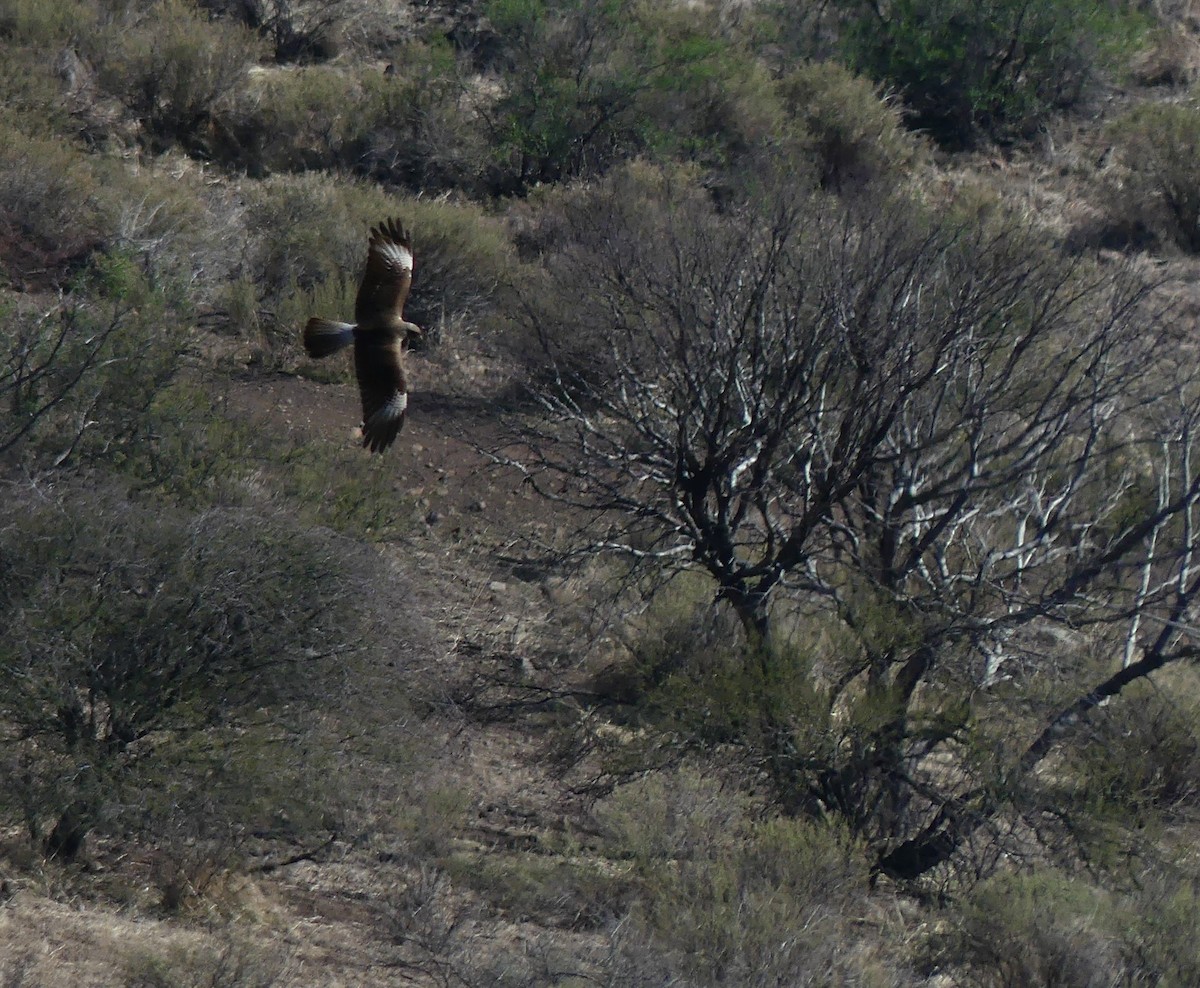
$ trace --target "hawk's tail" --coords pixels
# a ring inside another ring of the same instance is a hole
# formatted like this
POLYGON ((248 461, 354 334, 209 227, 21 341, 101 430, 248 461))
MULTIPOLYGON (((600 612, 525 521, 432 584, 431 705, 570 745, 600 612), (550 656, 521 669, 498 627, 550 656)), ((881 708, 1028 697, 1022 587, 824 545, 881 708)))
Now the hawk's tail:
POLYGON ((303 344, 309 356, 316 358, 324 357, 333 354, 353 342, 354 325, 315 317, 308 321, 303 334, 303 344))

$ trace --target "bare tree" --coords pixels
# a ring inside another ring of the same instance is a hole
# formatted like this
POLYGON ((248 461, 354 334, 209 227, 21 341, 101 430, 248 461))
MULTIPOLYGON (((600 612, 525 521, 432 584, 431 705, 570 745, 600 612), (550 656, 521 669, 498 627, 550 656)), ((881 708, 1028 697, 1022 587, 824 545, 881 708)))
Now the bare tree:
POLYGON ((1129 273, 1064 262, 1019 224, 990 219, 936 220, 904 200, 851 205, 790 190, 765 190, 761 205, 723 212, 672 180, 624 177, 569 209, 570 242, 547 266, 547 300, 527 310, 551 368, 539 395, 547 415, 523 437, 529 452, 515 458, 542 493, 592 513, 604 530, 591 546, 672 569, 701 567, 741 620, 763 683, 777 676, 794 624, 781 600, 841 629, 855 645, 834 650, 814 670, 831 723, 870 703, 871 723, 816 754, 797 748, 798 712, 764 710, 760 726, 768 769, 782 803, 793 812, 838 813, 878 841, 881 869, 912 877, 945 860, 979 822, 998 811, 990 789, 1028 774, 1080 716, 1136 678, 1195 653, 1189 637, 1196 592, 1193 515, 1200 488, 1190 449, 1200 406, 1156 364, 1161 339, 1148 288, 1129 273), (949 784, 933 764, 981 728, 971 698, 1035 675, 1080 695, 1061 711, 1044 710, 1044 732, 1013 756, 1012 778, 949 784), (1094 646, 1108 649, 1116 673, 1095 677, 1094 646))

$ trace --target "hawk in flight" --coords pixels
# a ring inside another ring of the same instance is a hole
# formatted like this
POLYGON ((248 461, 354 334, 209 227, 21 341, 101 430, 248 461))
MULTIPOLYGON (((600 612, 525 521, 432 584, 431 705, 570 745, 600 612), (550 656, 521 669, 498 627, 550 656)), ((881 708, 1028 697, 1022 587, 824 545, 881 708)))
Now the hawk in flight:
POLYGON ((407 386, 403 360, 403 346, 411 336, 421 336, 420 327, 404 320, 402 312, 412 279, 413 259, 411 234, 394 219, 390 219, 371 230, 365 269, 355 302, 355 322, 351 324, 314 317, 309 320, 303 333, 303 344, 309 356, 316 358, 328 356, 353 343, 356 375, 361 396, 363 445, 372 452, 383 452, 395 439, 403 424, 407 405, 407 386))

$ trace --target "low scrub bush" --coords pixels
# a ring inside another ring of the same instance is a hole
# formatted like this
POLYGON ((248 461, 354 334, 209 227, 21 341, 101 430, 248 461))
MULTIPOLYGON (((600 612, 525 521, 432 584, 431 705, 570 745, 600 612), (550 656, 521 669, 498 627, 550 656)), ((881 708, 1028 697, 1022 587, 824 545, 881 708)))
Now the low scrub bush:
POLYGON ((43 137, 53 133, 65 134, 72 129, 68 100, 63 79, 57 78, 53 67, 45 52, 0 42, 0 127, 16 129, 31 137, 43 137))
POLYGON ((227 193, 205 182, 199 171, 177 157, 155 160, 132 172, 118 158, 88 152, 82 143, 52 132, 26 115, 10 116, 0 112, 0 282, 21 291, 87 288, 89 275, 106 253, 132 258, 152 289, 170 295, 175 302, 205 303, 236 262, 236 246, 243 238, 240 209, 227 193))
POLYGON ((99 20, 99 5, 89 0, 9 0, 0 11, 0 38, 18 45, 47 49, 69 42, 94 30, 99 20))
POLYGON ((905 127, 897 101, 880 97, 874 85, 833 62, 802 64, 779 79, 778 88, 797 134, 793 139, 800 154, 811 159, 821 186, 838 191, 851 191, 871 181, 896 183, 921 160, 922 145, 905 127))
POLYGON ((253 30, 265 41, 276 61, 305 63, 323 61, 336 55, 340 47, 343 30, 353 18, 357 5, 351 0, 311 0, 297 4, 291 0, 196 0, 201 7, 253 30))
POLYGON ((1139 820, 1144 826, 1148 818, 1161 814, 1176 816, 1200 805, 1200 732, 1197 728, 1198 705, 1187 697, 1194 696, 1194 688, 1186 688, 1173 695, 1149 689, 1131 690, 1129 702, 1105 710, 1104 715, 1093 720, 1072 763, 1078 770, 1079 794, 1098 816, 1115 816, 1125 821, 1139 820))
POLYGON ((214 510, 191 515, 163 502, 141 504, 122 500, 111 491, 64 489, 51 499, 13 490, 0 529, 0 623, 0 710, 11 742, 4 755, 14 780, 3 805, 53 857, 73 858, 96 827, 114 835, 169 829, 181 820, 206 821, 189 839, 216 842, 243 826, 260 833, 278 829, 274 815, 283 811, 307 833, 309 809, 323 826, 330 801, 303 794, 313 764, 294 745, 289 729, 267 730, 261 717, 243 718, 254 711, 289 705, 292 729, 305 705, 323 703, 334 659, 372 646, 348 646, 367 619, 357 606, 356 583, 372 564, 327 532, 300 529, 280 518, 238 510, 214 510))
POLYGON ((78 461, 125 463, 151 438, 148 410, 175 374, 188 330, 163 293, 154 289, 131 259, 119 253, 98 256, 84 284, 66 299, 47 308, 14 298, 9 316, 13 330, 5 342, 6 362, 0 377, 0 391, 11 411, 0 430, 0 453, 31 462, 62 464, 78 461))
POLYGON ((1128 972, 1126 984, 1182 985, 1200 984, 1200 954, 1195 949, 1195 930, 1200 919, 1200 886, 1193 866, 1181 868, 1172 866, 1155 868, 1142 878, 1136 891, 1125 897, 1123 914, 1118 917, 1115 933, 1128 972))
POLYGON ((121 988, 268 988, 283 983, 288 972, 287 958, 279 953, 247 942, 217 939, 216 944, 155 950, 143 949, 133 953, 125 960, 121 988))
POLYGON ((1124 983, 1112 980, 1120 959, 1108 931, 1112 904, 1102 892, 1080 880, 1073 879, 1047 868, 1029 875, 1002 875, 980 886, 947 917, 951 931, 930 944, 930 961, 939 970, 955 970, 959 983, 984 988, 1017 988, 1034 984, 1081 988, 1101 984, 1124 983))
POLYGON ((364 142, 388 108, 384 99, 373 105, 357 77, 340 68, 313 67, 297 70, 271 70, 251 80, 235 106, 220 118, 215 154, 219 159, 255 175, 313 170, 354 170, 364 142))
POLYGON ((485 186, 496 195, 525 195, 538 185, 594 175, 633 155, 681 156, 725 172, 750 153, 763 150, 783 116, 766 68, 724 28, 714 10, 645 6, 627 0, 537 3, 496 0, 484 8, 498 36, 503 85, 499 96, 480 110, 492 147, 492 159, 485 172, 485 186))
POLYGON ((71 280, 102 244, 113 223, 116 203, 104 195, 105 184, 115 177, 112 166, 89 157, 69 139, 28 130, 25 119, 19 124, 0 115, 0 252, 4 279, 19 290, 62 286, 71 280))
POLYGON ((89 46, 97 66, 99 85, 122 100, 143 127, 144 139, 156 152, 177 144, 189 150, 204 150, 211 139, 210 131, 216 113, 245 84, 247 68, 257 60, 260 52, 255 36, 245 28, 226 22, 209 20, 186 0, 165 0, 140 15, 131 14, 111 22, 89 46))
POLYGON ((639 874, 642 895, 631 911, 612 966, 618 971, 639 981, 681 982, 701 986, 735 983, 750 986, 856 983, 870 971, 879 984, 904 984, 905 976, 900 965, 880 971, 865 938, 849 931, 867 895, 867 867, 862 849, 842 830, 803 822, 774 820, 748 827, 739 835, 716 832, 695 857, 651 865, 639 874), (852 938, 858 942, 854 950, 845 949, 852 938))
POLYGON ((480 151, 477 124, 459 104, 463 93, 453 52, 445 45, 412 44, 396 55, 402 67, 387 74, 372 66, 353 73, 343 67, 316 66, 295 71, 273 70, 260 74, 217 123, 213 156, 253 175, 320 169, 347 172, 428 193, 471 182, 480 151))
POLYGON ((446 869, 460 886, 472 888, 494 909, 514 922, 535 922, 542 926, 579 930, 597 930, 609 923, 627 907, 630 891, 625 880, 606 873, 602 865, 582 860, 537 853, 492 853, 487 855, 453 858, 446 869))
POLYGON ((904 0, 884 6, 853 1, 844 3, 848 17, 842 41, 851 67, 900 92, 911 115, 911 125, 928 133, 943 146, 960 149, 982 137, 1005 140, 1030 136, 1050 114, 1078 105, 1105 67, 1106 56, 1115 47, 1134 45, 1147 24, 1139 15, 1082 0, 988 0, 904 0))
POLYGON ((1110 221, 1116 231, 1125 231, 1124 239, 1133 242, 1146 239, 1144 231, 1161 243, 1169 244, 1189 253, 1200 252, 1200 103, 1190 100, 1182 103, 1149 103, 1135 108, 1111 126, 1110 133, 1118 150, 1119 167, 1107 180, 1105 203, 1110 221))

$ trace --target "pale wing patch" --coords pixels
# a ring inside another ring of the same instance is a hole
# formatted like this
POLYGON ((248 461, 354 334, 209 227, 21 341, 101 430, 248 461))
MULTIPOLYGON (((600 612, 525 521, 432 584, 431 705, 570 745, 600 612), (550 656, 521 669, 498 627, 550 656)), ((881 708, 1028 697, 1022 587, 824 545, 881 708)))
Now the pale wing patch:
POLYGON ((411 271, 413 267, 413 259, 411 251, 406 246, 389 241, 380 241, 376 246, 376 250, 383 258, 389 266, 402 271, 406 270, 411 271))
POLYGON ((371 415, 366 424, 370 428, 398 419, 405 413, 408 403, 407 394, 403 392, 395 392, 387 402, 371 415))

